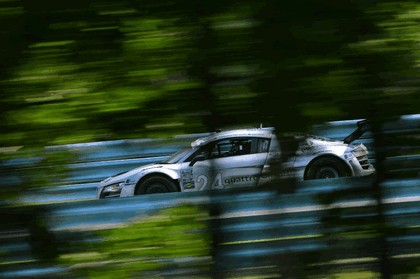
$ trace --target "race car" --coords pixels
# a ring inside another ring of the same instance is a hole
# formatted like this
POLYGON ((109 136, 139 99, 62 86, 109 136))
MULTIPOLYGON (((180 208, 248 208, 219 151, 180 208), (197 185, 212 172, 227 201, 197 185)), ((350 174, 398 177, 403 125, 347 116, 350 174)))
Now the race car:
POLYGON ((100 182, 97 188, 97 198, 126 197, 136 195, 157 193, 198 191, 240 187, 261 186, 279 177, 294 177, 300 180, 319 179, 328 179, 349 176, 365 176, 374 174, 375 168, 369 161, 367 148, 362 143, 356 144, 352 143, 368 130, 366 121, 360 121, 356 130, 343 140, 339 141, 317 136, 306 135, 292 137, 297 146, 291 156, 284 156, 282 145, 285 141, 279 140, 273 128, 259 128, 219 131, 193 141, 190 146, 177 152, 162 162, 143 166, 134 169, 108 178, 100 182))

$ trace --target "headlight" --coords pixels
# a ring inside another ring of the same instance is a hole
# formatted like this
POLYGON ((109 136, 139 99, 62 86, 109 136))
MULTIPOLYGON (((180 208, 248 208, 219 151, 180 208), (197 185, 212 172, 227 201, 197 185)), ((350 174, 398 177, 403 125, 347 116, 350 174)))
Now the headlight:
POLYGON ((122 182, 118 183, 117 183, 109 185, 104 187, 103 192, 104 193, 111 193, 111 192, 113 193, 120 192, 122 188, 124 185, 124 183, 122 182))

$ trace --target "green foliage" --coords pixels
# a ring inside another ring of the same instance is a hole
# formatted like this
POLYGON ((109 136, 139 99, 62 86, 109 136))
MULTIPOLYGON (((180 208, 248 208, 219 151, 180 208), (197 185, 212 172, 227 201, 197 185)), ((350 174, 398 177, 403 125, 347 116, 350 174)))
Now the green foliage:
MULTIPOLYGON (((184 205, 164 210, 153 216, 140 218, 121 227, 97 231, 97 235, 101 240, 86 244, 85 248, 72 253, 60 255, 60 262, 70 266, 72 270, 76 274, 88 275, 89 278, 141 278, 151 276, 157 271, 168 272, 168 276, 180 274, 184 271, 188 274, 207 274, 212 264, 210 257, 210 241, 205 220, 208 216, 206 212, 199 208, 191 205, 184 205)), ((71 249, 75 249, 70 242, 71 249)))
POLYGON ((90 5, 81 2, 50 5, 45 10, 28 2, 10 1, 10 6, 1 14, 5 21, 27 17, 30 35, 19 25, 11 25, 13 32, 27 38, 18 46, 6 45, 5 53, 14 50, 14 64, 3 73, 2 126, 4 133, 1 142, 8 147, 12 142, 26 145, 32 141, 55 144, 148 136, 168 136, 177 133, 211 131, 217 127, 261 123, 278 125, 282 131, 304 130, 311 124, 329 120, 367 117, 373 110, 382 111, 382 107, 392 106, 395 114, 416 113, 420 105, 417 98, 418 54, 417 41, 418 5, 414 2, 368 2, 360 1, 338 4, 333 1, 318 3, 305 3, 307 9, 301 9, 301 1, 286 4, 269 1, 259 3, 229 1, 221 5, 206 1, 199 5, 185 2, 152 4, 141 1, 96 1, 90 5), (296 120, 292 123, 286 120, 289 116, 296 120))

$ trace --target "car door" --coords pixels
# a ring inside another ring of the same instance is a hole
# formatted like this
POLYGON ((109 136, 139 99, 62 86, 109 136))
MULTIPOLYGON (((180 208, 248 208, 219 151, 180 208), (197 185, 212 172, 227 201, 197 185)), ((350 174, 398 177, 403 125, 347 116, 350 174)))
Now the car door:
POLYGON ((201 154, 204 154, 203 160, 197 161, 192 167, 192 176, 197 190, 204 190, 256 186, 262 170, 267 158, 267 151, 260 148, 265 142, 266 146, 270 139, 262 139, 250 137, 237 137, 218 140, 203 147, 201 154))

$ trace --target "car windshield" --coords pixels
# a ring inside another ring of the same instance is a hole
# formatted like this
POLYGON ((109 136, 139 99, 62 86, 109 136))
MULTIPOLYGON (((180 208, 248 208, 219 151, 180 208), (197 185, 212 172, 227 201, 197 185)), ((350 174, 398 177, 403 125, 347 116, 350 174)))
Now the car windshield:
POLYGON ((186 148, 182 149, 170 156, 168 158, 161 162, 163 164, 172 164, 177 163, 188 153, 190 153, 194 150, 190 147, 188 148, 186 148))

